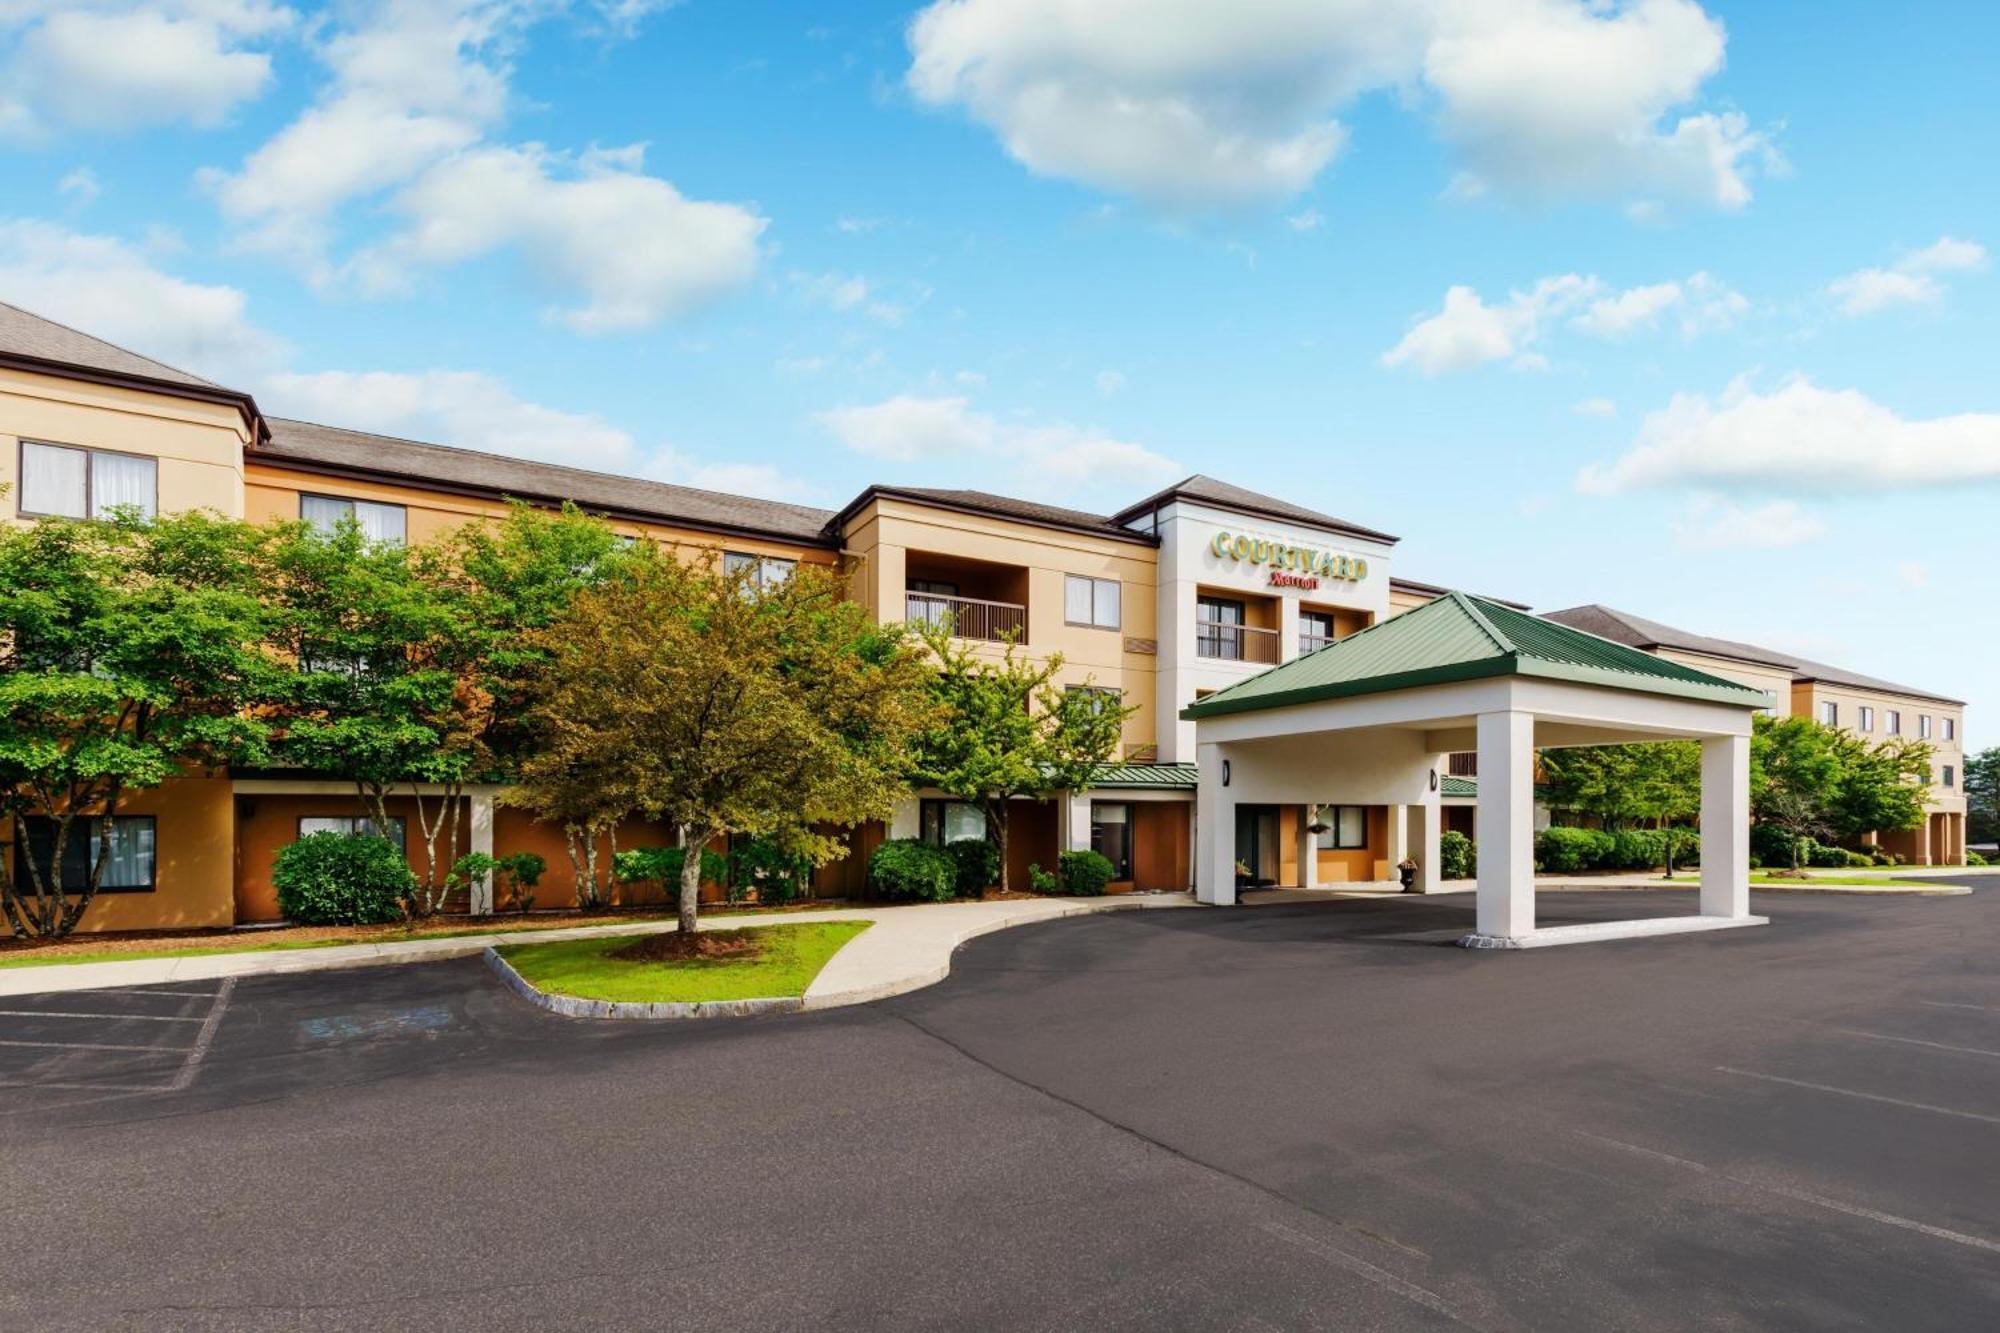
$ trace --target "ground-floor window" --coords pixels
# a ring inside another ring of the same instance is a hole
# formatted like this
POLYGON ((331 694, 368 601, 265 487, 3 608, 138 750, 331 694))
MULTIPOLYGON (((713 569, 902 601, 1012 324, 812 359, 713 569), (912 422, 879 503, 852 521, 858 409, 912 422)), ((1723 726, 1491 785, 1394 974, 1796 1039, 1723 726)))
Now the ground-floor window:
POLYGON ((986 815, 978 806, 966 802, 944 799, 923 799, 920 805, 920 840, 937 846, 964 839, 988 837, 986 815))
POLYGON ((308 816, 299 818, 298 829, 301 838, 314 833, 331 832, 349 836, 382 836, 401 850, 406 849, 406 823, 403 817, 390 816, 383 825, 371 818, 363 816, 308 816))
POLYGON ((1329 850, 1346 850, 1363 849, 1367 847, 1366 807, 1343 805, 1321 807, 1319 819, 1326 827, 1317 835, 1317 848, 1329 850))
POLYGON ((1134 811, 1129 803, 1092 802, 1090 844, 1092 850, 1103 856, 1113 865, 1113 881, 1128 881, 1133 879, 1133 847, 1134 811))
MULTIPOLYGON (((156 821, 154 816, 119 816, 111 820, 110 854, 99 883, 98 892, 149 892, 155 888, 156 821)), ((71 825, 60 868, 61 891, 78 894, 86 889, 100 850, 100 839, 105 821, 102 817, 78 817, 71 825)), ((55 840, 56 823, 47 817, 31 816, 25 820, 25 836, 16 850, 16 885, 26 893, 35 882, 29 872, 28 859, 32 855, 38 873, 46 871, 55 840)))

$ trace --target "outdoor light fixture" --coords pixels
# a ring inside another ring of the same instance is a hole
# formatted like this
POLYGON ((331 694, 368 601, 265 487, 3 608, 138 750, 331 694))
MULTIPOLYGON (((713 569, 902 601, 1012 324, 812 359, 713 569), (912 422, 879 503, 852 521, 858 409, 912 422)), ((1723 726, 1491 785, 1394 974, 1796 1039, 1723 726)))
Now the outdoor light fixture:
POLYGON ((1436 791, 1439 785, 1439 775, 1434 767, 1429 773, 1429 790, 1436 791))
POLYGON ((1221 764, 1221 786, 1226 787, 1230 786, 1231 770, 1231 763, 1228 759, 1224 759, 1221 764))

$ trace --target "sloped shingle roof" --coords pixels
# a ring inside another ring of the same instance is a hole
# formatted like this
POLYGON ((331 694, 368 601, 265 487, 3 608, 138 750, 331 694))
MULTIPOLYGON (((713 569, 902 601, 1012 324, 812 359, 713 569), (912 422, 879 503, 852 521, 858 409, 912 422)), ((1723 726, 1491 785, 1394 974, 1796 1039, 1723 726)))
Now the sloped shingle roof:
POLYGON ((229 393, 234 390, 12 305, 0 303, 0 353, 103 373, 229 393))
POLYGON ((1364 539, 1392 544, 1400 538, 1274 497, 1265 495, 1201 474, 1194 474, 1112 515, 1113 522, 1126 523, 1178 498, 1184 498, 1239 512, 1306 524, 1364 539))

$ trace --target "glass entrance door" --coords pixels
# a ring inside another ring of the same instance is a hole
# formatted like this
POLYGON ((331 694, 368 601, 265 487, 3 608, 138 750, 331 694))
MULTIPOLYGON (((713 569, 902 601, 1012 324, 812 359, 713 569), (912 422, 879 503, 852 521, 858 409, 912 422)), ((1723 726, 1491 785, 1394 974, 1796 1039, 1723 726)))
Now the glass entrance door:
POLYGON ((1237 879, 1240 885, 1265 886, 1277 884, 1280 870, 1279 811, 1276 805, 1246 805, 1236 807, 1236 845, 1237 879))

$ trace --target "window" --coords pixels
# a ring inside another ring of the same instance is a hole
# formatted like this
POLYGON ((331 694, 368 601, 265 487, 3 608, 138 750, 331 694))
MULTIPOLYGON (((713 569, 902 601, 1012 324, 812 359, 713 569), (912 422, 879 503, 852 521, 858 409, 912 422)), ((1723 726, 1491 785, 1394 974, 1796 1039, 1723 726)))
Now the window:
POLYGON ((402 817, 392 816, 388 818, 386 826, 378 829, 375 819, 363 816, 300 817, 297 829, 301 838, 314 833, 330 832, 350 836, 383 836, 400 850, 406 849, 406 822, 402 817))
POLYGON ((1215 597, 1203 596, 1197 599, 1196 644, 1198 656, 1240 661, 1244 659, 1246 607, 1242 601, 1215 597))
POLYGON ((1065 619, 1067 623, 1116 630, 1121 626, 1120 583, 1116 580, 1067 575, 1065 583, 1065 619))
POLYGON ((1884 714, 1884 730, 1886 735, 1899 735, 1901 731, 1901 716, 1898 710, 1886 710, 1884 714))
POLYGON ((1092 685, 1071 685, 1065 687, 1065 695, 1080 696, 1097 712, 1122 707, 1123 691, 1117 688, 1092 685))
POLYGON ((338 497, 304 494, 300 500, 300 517, 322 533, 333 534, 342 521, 351 518, 359 528, 363 537, 372 542, 400 545, 406 541, 407 516, 405 506, 338 497))
MULTIPOLYGON (((150 892, 155 888, 156 824, 154 816, 119 816, 112 820, 110 852, 99 886, 99 892, 150 892)), ((60 869, 61 890, 66 893, 82 893, 97 862, 103 818, 82 816, 72 822, 60 869)), ((31 854, 38 870, 46 872, 56 833, 56 822, 44 816, 31 816, 26 819, 25 837, 16 846, 16 883, 25 893, 32 881, 27 860, 31 854)))
POLYGON ((773 587, 789 578, 797 567, 795 560, 738 552, 724 552, 723 572, 730 576, 746 574, 746 585, 760 590, 773 587))
POLYGON ((942 799, 925 799, 920 802, 920 821, 919 836, 922 841, 940 846, 963 839, 988 837, 985 814, 978 806, 965 802, 942 799))
POLYGON ((1858 708, 1858 730, 1863 733, 1871 733, 1874 729, 1874 708, 1865 705, 1858 708))
POLYGON ((1130 804, 1093 802, 1091 808, 1090 847, 1111 862, 1113 869, 1112 880, 1116 882, 1133 880, 1133 809, 1130 804))
POLYGON ((1327 826, 1317 837, 1317 848, 1330 850, 1347 850, 1362 849, 1367 847, 1366 808, 1361 806, 1320 806, 1319 821, 1327 826))
POLYGON ((1820 709, 1820 721, 1827 726, 1837 726, 1839 721, 1838 703, 1831 701, 1821 702, 1820 709))
POLYGON ((1336 637, 1335 618, 1331 612, 1301 609, 1299 621, 1299 653, 1308 653, 1332 643, 1336 637))
POLYGON ((1931 715, 1918 715, 1918 735, 1920 739, 1929 739, 1931 735, 1931 715))
POLYGON ((1941 785, 1948 789, 1954 787, 1956 775, 1954 765, 1943 765, 1941 771, 1941 785))
POLYGON ((19 510, 24 515, 104 518, 113 508, 128 506, 151 518, 157 511, 157 460, 149 457, 23 440, 21 444, 19 510))
POLYGON ((1952 741, 1956 739, 1955 718, 1945 717, 1942 720, 1942 739, 1946 741, 1952 741))

